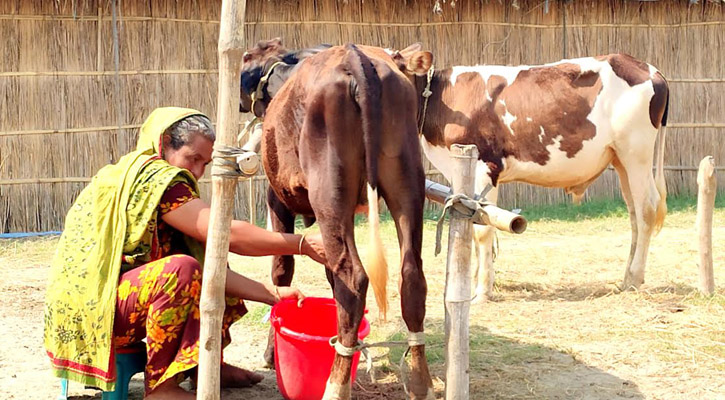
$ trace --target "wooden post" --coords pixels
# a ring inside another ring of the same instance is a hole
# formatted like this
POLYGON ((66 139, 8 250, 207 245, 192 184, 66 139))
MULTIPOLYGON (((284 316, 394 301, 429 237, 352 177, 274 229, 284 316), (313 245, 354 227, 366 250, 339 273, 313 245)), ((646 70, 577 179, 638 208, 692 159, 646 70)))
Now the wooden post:
POLYGON ((714 282, 712 244, 712 224, 714 203, 716 194, 717 181, 715 175, 714 160, 712 156, 706 156, 700 163, 697 179, 698 189, 697 221, 696 223, 699 239, 699 288, 702 293, 706 295, 710 295, 714 293, 715 286, 714 282))
MULTIPOLYGON (((226 270, 230 230, 237 177, 217 176, 214 163, 212 167, 212 198, 200 303, 201 323, 199 353, 199 364, 197 400, 218 400, 220 396, 220 378, 222 321, 225 304, 225 292, 226 270)), ((244 20, 247 0, 222 0, 220 34, 218 43, 219 67, 217 118, 217 145, 228 146, 236 146, 237 131, 240 119, 238 108, 240 85, 239 75, 243 56, 244 20)))
MULTIPOLYGON (((450 220, 445 295, 446 370, 445 398, 451 400, 469 400, 469 315, 471 295, 471 278, 470 269, 473 223, 467 218, 463 218, 455 209, 450 209, 450 220)), ((452 171, 453 194, 463 193, 472 198, 474 193, 475 162, 478 157, 478 151, 474 145, 454 145, 450 148, 455 161, 452 171)))

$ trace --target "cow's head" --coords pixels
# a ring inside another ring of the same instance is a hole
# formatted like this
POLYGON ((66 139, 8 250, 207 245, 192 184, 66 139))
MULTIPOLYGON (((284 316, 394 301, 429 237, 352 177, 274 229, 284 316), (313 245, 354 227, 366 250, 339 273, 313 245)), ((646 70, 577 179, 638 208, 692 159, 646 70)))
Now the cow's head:
POLYGON ((273 38, 275 39, 259 41, 255 46, 244 53, 241 74, 240 112, 248 112, 252 111, 256 116, 262 117, 266 110, 267 100, 258 97, 263 96, 263 92, 260 87, 260 81, 269 71, 275 63, 280 62, 287 51, 283 46, 280 38, 273 38))

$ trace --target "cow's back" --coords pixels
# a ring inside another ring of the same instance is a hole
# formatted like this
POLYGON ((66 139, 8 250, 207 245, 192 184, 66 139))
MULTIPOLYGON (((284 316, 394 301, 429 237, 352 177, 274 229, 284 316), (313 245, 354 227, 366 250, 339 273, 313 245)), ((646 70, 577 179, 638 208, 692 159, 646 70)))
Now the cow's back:
MULTIPOLYGON (((312 148, 300 148, 301 136, 307 134, 344 135, 342 139, 349 148, 364 156, 365 150, 361 126, 359 98, 348 60, 349 50, 342 46, 336 46, 305 59, 298 69, 284 84, 268 107, 265 119, 262 143, 262 157, 268 179, 280 198, 290 208, 299 208, 311 214, 311 209, 307 203, 299 203, 299 198, 306 198, 307 178, 299 154, 316 150, 312 148), (332 97, 336 106, 345 111, 340 113, 339 118, 350 118, 351 114, 355 121, 346 128, 334 130, 315 129, 314 124, 323 122, 324 107, 332 97), (295 199, 296 204, 287 203, 286 198, 295 199)), ((359 50, 372 62, 382 87, 379 102, 386 117, 382 118, 382 131, 396 133, 392 135, 380 135, 380 151, 389 156, 396 156, 401 150, 417 147, 415 124, 415 92, 411 84, 398 68, 388 53, 378 47, 358 46, 359 50)))

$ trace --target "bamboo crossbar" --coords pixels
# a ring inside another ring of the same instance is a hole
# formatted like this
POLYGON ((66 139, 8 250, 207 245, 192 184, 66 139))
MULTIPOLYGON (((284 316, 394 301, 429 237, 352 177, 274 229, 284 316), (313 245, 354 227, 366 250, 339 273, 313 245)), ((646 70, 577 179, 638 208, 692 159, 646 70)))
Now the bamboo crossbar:
POLYGON ((0 132, 0 136, 9 136, 32 135, 58 134, 77 133, 99 132, 106 131, 111 131, 121 129, 136 129, 142 126, 139 124, 131 124, 133 125, 111 126, 92 127, 84 128, 51 129, 43 130, 36 130, 16 131, 0 132))
MULTIPOLYGON (((72 77, 95 76, 115 76, 116 74, 124 76, 133 75, 150 75, 195 74, 217 74, 219 69, 203 69, 159 70, 136 70, 114 71, 104 71, 100 70, 94 71, 22 71, 0 72, 0 77, 24 77, 47 76, 63 76, 72 77)), ((725 78, 668 78, 667 81, 671 83, 725 83, 725 78)))
MULTIPOLYGON (((342 21, 326 20, 309 21, 295 20, 285 21, 255 21, 245 22, 247 26, 288 25, 323 25, 377 27, 410 27, 419 28, 449 26, 459 25, 466 26, 512 27, 542 29, 562 29, 564 24, 537 24, 506 22, 478 21, 450 21, 411 23, 342 21)), ((581 24, 567 24, 565 28, 639 28, 643 29, 658 28, 681 28, 705 26, 716 26, 725 25, 725 21, 706 21, 702 22, 693 22, 666 24, 621 24, 603 23, 581 24)), ((101 21, 108 22, 112 20, 112 16, 99 16, 45 15, 22 15, 6 14, 0 16, 0 20, 60 21, 95 22, 101 21)), ((119 22, 143 22, 147 21, 156 22, 191 23, 209 24, 218 25, 220 21, 210 20, 133 16, 124 16, 119 18, 119 22)))
POLYGON ((668 83, 725 83, 725 78, 667 78, 668 83))
MULTIPOLYGON (((248 22, 247 25, 288 25, 292 24, 299 25, 326 25, 349 26, 378 27, 413 27, 420 28, 461 25, 464 26, 486 26, 530 28, 541 29, 560 29, 565 26, 562 24, 537 24, 479 21, 455 21, 411 23, 375 22, 331 21, 327 20, 309 21, 298 21, 266 21, 248 22)), ((700 26, 714 26, 725 25, 725 21, 706 21, 700 22, 669 24, 605 24, 601 23, 585 24, 567 24, 565 28, 605 28, 609 27, 616 28, 680 28, 700 26)))
MULTIPOLYGON (((85 16, 59 15, 27 15, 5 14, 0 16, 0 20, 37 21, 65 21, 88 22, 112 22, 112 16, 93 16, 89 15, 85 16)), ((219 25, 219 21, 215 20, 184 19, 178 18, 151 17, 137 16, 123 16, 117 19, 120 22, 144 22, 148 21, 153 22, 195 23, 219 25)))
MULTIPOLYGON (((10 185, 33 184, 62 183, 86 183, 91 181, 92 177, 52 177, 50 178, 30 178, 12 179, 0 180, 0 185, 10 185)), ((254 182, 261 181, 266 181, 266 175, 256 175, 255 177, 244 178, 254 182)), ((199 183, 211 183, 211 179, 205 178, 199 180, 199 183)))
POLYGON ((6 72, 0 72, 0 77, 25 77, 48 76, 59 76, 76 77, 91 76, 142 75, 161 75, 184 74, 192 75, 193 74, 217 74, 219 70, 213 69, 190 69, 186 70, 140 70, 110 71, 28 71, 6 72))
MULTIPOLYGON (((91 177, 52 177, 50 178, 30 178, 8 179, 0 180, 0 185, 12 185, 35 184, 71 183, 86 183, 91 181, 91 177)), ((699 167, 691 166, 664 166, 664 170, 671 171, 697 171, 699 167)), ((257 175, 246 179, 254 182, 265 181, 267 179, 265 175, 257 175)), ((425 172, 425 176, 439 176, 443 174, 439 171, 433 170, 429 170, 425 172)), ((718 166, 714 167, 714 171, 725 171, 725 166, 718 166)), ((211 179, 205 178, 199 180, 199 183, 211 183, 211 179)), ((614 168, 609 165, 608 170, 614 170, 614 168)))
MULTIPOLYGON (((12 131, 0 132, 0 137, 5 136, 35 135, 52 134, 83 133, 109 131, 121 129, 135 129, 140 128, 141 124, 130 124, 132 125, 112 126, 106 126, 82 128, 47 129, 34 130, 12 131)), ((725 128, 725 123, 671 123, 667 125, 670 128, 725 128)), ((212 125, 216 125, 213 121, 212 125)))

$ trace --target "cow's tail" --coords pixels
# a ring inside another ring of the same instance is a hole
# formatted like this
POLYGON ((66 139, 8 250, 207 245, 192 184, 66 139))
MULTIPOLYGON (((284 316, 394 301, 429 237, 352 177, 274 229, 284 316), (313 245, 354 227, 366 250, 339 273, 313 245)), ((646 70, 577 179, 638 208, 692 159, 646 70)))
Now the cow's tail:
POLYGON ((664 77, 660 73, 656 73, 654 78, 655 92, 655 96, 659 95, 665 97, 664 108, 658 133, 657 143, 655 183, 659 194, 660 200, 656 210, 656 217, 654 229, 655 234, 659 233, 664 223, 667 212, 667 192, 664 171, 664 157, 666 137, 668 109, 669 105, 669 91, 667 83, 664 77))
POLYGON ((382 123, 382 108, 381 104, 382 84, 375 68, 370 59, 353 44, 348 44, 346 48, 347 52, 346 61, 353 79, 351 87, 353 98, 359 107, 361 115, 361 123, 365 154, 365 165, 366 169, 369 228, 370 233, 367 264, 365 268, 369 281, 372 286, 381 317, 385 320, 387 311, 387 293, 388 267, 384 254, 383 244, 380 236, 378 198, 378 159, 380 152, 380 135, 382 123))

